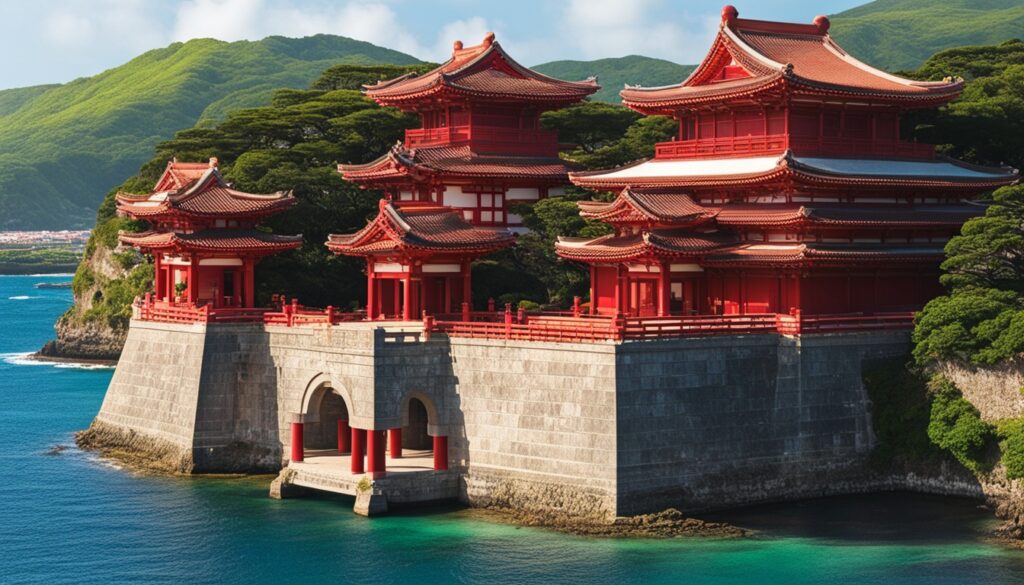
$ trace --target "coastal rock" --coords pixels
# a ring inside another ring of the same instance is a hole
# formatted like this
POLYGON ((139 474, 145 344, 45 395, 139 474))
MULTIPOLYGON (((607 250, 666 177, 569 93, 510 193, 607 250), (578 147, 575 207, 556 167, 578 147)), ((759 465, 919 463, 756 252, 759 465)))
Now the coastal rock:
POLYGON ((46 343, 39 351, 37 355, 43 358, 82 360, 116 361, 119 357, 127 335, 127 330, 115 329, 104 323, 98 322, 79 322, 63 318, 55 324, 56 338, 46 343))
POLYGON ((76 434, 75 439, 78 446, 84 450, 94 451, 104 456, 116 459, 133 467, 172 474, 188 474, 193 471, 194 463, 191 450, 153 437, 146 436, 128 429, 107 424, 100 421, 94 421, 89 428, 76 434))
POLYGON ((142 260, 136 253, 106 247, 102 242, 93 242, 91 255, 83 259, 76 275, 74 289, 74 304, 55 324, 56 338, 46 343, 36 355, 42 358, 85 360, 116 361, 120 355, 127 336, 127 321, 122 325, 107 318, 98 317, 93 310, 96 304, 104 298, 105 288, 110 283, 126 278, 130 270, 142 260))

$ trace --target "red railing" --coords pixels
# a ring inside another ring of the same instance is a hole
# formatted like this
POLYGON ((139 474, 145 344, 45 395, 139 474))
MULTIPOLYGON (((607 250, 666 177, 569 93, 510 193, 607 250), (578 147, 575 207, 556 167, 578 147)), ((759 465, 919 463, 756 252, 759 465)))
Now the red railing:
MULTIPOLYGON (((513 311, 509 305, 502 311, 470 311, 467 307, 459 314, 425 315, 423 319, 424 338, 429 339, 431 333, 441 333, 456 337, 565 342, 632 341, 713 335, 744 335, 774 333, 788 335, 908 329, 913 326, 913 312, 863 313, 803 316, 798 310, 788 314, 765 313, 761 314, 727 315, 613 317, 583 313, 577 303, 572 311, 528 313, 524 310, 513 311)), ((244 308, 216 308, 154 301, 148 297, 135 303, 135 317, 142 320, 175 323, 258 323, 288 327, 336 324, 347 322, 366 322, 366 312, 338 312, 332 307, 313 309, 304 307, 295 300, 276 309, 244 308)))
POLYGON ((709 156, 740 156, 780 154, 788 148, 798 155, 841 156, 877 156, 922 159, 933 159, 935 149, 933 145, 890 140, 886 141, 863 139, 807 138, 794 137, 783 134, 770 135, 755 135, 698 139, 664 142, 656 145, 656 157, 660 159, 674 159, 697 158, 709 156))
POLYGON ((557 152, 559 145, 557 133, 543 130, 464 125, 438 128, 426 128, 406 130, 405 145, 411 148, 438 145, 461 145, 470 144, 478 146, 500 146, 503 153, 510 154, 527 154, 557 152))
POLYGON ((748 155, 776 153, 780 154, 788 147, 787 135, 761 135, 759 136, 743 136, 664 142, 656 145, 656 158, 667 159, 694 158, 713 155, 748 155))

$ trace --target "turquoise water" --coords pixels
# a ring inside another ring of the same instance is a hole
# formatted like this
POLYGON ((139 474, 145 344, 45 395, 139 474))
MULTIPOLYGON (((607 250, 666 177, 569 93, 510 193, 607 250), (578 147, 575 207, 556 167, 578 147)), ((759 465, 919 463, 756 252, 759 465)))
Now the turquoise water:
POLYGON ((35 282, 65 280, 59 277, 0 277, 0 400, 5 410, 0 420, 0 583, 440 583, 625 583, 748 584, 752 583, 951 584, 1024 583, 1024 553, 988 543, 984 535, 994 524, 989 514, 970 501, 903 495, 839 498, 749 509, 717 517, 759 530, 760 537, 750 540, 622 540, 583 538, 478 521, 457 510, 435 510, 368 520, 351 514, 351 499, 272 500, 265 496, 269 478, 247 479, 160 478, 133 474, 72 448, 55 455, 47 454, 54 445, 72 445, 72 433, 87 426, 99 407, 112 370, 22 364, 18 354, 34 350, 52 335, 52 321, 71 303, 69 290, 34 290, 35 282))

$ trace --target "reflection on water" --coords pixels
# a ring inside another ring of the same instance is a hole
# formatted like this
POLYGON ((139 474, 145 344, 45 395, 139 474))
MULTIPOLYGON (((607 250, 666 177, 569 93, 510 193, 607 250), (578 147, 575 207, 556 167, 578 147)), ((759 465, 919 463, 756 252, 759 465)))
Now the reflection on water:
MULTIPOLYGON (((540 583, 749 584, 753 583, 950 584, 1024 583, 1024 553, 993 545, 984 538, 994 520, 971 501, 901 494, 849 497, 752 508, 711 516, 760 531, 757 538, 741 540, 622 540, 578 537, 481 521, 451 508, 407 512, 370 520, 352 514, 350 498, 331 497, 278 501, 267 498, 268 477, 235 479, 168 478, 129 472, 73 448, 49 454, 55 445, 72 445, 72 432, 86 427, 98 409, 112 371, 20 365, 18 360, 0 360, 0 441, 4 480, 0 482, 0 583, 303 583, 540 583)), ((0 354, 23 353, 39 347, 52 333, 52 322, 69 304, 68 290, 38 288, 28 310, 12 310, 8 297, 26 295, 40 278, 0 278, 0 354)))

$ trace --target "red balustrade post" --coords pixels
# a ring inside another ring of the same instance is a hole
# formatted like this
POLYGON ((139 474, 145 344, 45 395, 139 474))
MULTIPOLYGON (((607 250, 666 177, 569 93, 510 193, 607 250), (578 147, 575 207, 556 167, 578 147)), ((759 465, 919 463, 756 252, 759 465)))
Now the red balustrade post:
POLYGON ((426 314, 424 311, 423 322, 424 341, 429 341, 431 333, 434 328, 434 317, 426 314))
POLYGON ((351 431, 347 420, 343 419, 337 419, 337 447, 339 454, 349 452, 351 448, 351 431))
POLYGON ((397 459, 402 457, 402 428, 393 428, 388 431, 389 446, 388 447, 392 459, 397 459))
POLYGON ((367 430, 351 427, 351 474, 360 474, 364 472, 364 457, 365 445, 367 434, 367 430))
POLYGON ((367 473, 374 479, 380 478, 386 476, 386 457, 385 459, 386 434, 386 430, 366 430, 367 442, 367 473))
POLYGON ((334 320, 334 306, 328 305, 326 309, 326 319, 328 324, 333 324, 334 320))
POLYGON ((575 318, 579 318, 581 314, 581 296, 573 296, 573 315, 575 318))
POLYGON ((519 307, 517 313, 516 322, 522 324, 526 324, 526 311, 524 307, 519 307))
POLYGON ((202 308, 201 315, 201 320, 203 323, 207 323, 210 321, 211 305, 207 304, 202 308))
POLYGON ((291 435, 290 458, 291 462, 302 462, 304 458, 303 427, 303 423, 299 422, 291 422, 291 435))
POLYGON ((446 436, 433 436, 433 465, 435 471, 444 471, 448 469, 448 445, 446 436))
POLYGON ((505 333, 507 339, 511 337, 512 314, 511 309, 511 304, 505 304, 505 311, 504 315, 505 333))
POLYGON ((467 322, 471 320, 470 308, 470 304, 467 302, 462 302, 462 321, 467 322))

